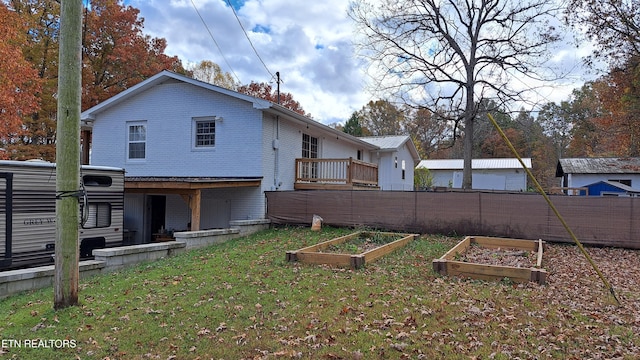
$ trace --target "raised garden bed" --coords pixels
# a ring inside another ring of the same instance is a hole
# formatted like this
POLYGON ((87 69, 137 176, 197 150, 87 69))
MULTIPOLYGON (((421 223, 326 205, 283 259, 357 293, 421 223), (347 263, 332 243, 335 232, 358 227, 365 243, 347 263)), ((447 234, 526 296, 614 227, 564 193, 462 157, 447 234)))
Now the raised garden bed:
POLYGON ((484 280, 501 280, 507 278, 514 282, 520 283, 529 282, 535 282, 539 284, 545 284, 547 274, 545 270, 541 268, 544 245, 543 241, 474 236, 468 236, 440 258, 433 260, 433 270, 441 274, 484 280))
POLYGON ((379 232, 360 231, 317 244, 294 251, 290 251, 286 253, 286 259, 290 262, 297 261, 305 263, 318 264, 324 264, 341 267, 350 267, 356 269, 374 261, 396 249, 402 247, 419 236, 418 234, 408 234, 385 232, 379 232))

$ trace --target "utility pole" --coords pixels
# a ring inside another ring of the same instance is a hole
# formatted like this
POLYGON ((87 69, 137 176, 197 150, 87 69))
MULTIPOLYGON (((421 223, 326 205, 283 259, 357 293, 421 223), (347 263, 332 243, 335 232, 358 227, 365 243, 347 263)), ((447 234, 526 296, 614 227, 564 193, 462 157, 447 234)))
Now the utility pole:
POLYGON ((80 123, 81 101, 82 0, 62 0, 61 4, 57 115, 56 152, 56 227, 54 293, 54 306, 56 310, 78 304, 79 271, 78 228, 79 224, 80 168, 80 123))
POLYGON ((278 72, 276 72, 277 84, 277 103, 280 104, 280 73, 278 72))

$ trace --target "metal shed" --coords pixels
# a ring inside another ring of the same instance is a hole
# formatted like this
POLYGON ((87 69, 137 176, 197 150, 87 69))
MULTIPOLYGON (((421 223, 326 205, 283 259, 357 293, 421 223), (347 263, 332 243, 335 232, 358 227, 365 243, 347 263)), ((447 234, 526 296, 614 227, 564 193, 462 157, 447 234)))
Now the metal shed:
MULTIPOLYGON (((518 159, 514 158, 491 158, 487 159, 472 159, 472 188, 477 189, 494 190, 525 191, 527 188, 527 175, 518 159)), ((434 160, 422 160, 416 168, 428 168, 434 177, 434 186, 441 187, 460 188, 462 184, 463 159, 438 159, 434 160)), ((532 167, 531 158, 524 158, 523 161, 528 169, 532 167)))

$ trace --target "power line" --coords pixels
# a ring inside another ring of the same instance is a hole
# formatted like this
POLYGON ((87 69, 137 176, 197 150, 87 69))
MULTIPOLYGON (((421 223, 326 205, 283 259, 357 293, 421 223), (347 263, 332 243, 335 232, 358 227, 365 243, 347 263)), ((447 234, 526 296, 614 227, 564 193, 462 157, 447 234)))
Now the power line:
POLYGON ((230 0, 226 0, 227 3, 232 10, 236 19, 240 26, 245 36, 249 42, 254 52, 266 70, 271 76, 271 78, 274 78, 275 76, 268 68, 256 49, 249 37, 236 12, 235 9, 230 2, 230 0))
POLYGON ((195 4, 193 0, 191 0, 192 5, 194 8, 201 21, 205 27, 211 38, 215 44, 219 51, 227 66, 233 74, 236 79, 237 79, 238 83, 242 83, 241 82, 239 78, 236 74, 228 61, 224 55, 219 45, 215 39, 213 35, 205 21, 201 15, 195 4))

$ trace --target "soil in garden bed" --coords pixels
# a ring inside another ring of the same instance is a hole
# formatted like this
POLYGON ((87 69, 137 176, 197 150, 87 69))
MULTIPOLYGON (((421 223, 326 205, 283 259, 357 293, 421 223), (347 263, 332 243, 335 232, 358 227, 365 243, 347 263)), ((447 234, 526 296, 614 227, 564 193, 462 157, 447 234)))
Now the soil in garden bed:
POLYGON ((486 248, 473 243, 456 260, 466 262, 478 264, 515 267, 522 268, 528 268, 535 267, 537 262, 537 252, 513 248, 486 248))
POLYGON ((361 254, 405 237, 401 234, 375 233, 363 232, 358 236, 343 243, 331 245, 325 249, 324 249, 319 252, 330 253, 348 254, 352 255, 361 254))

